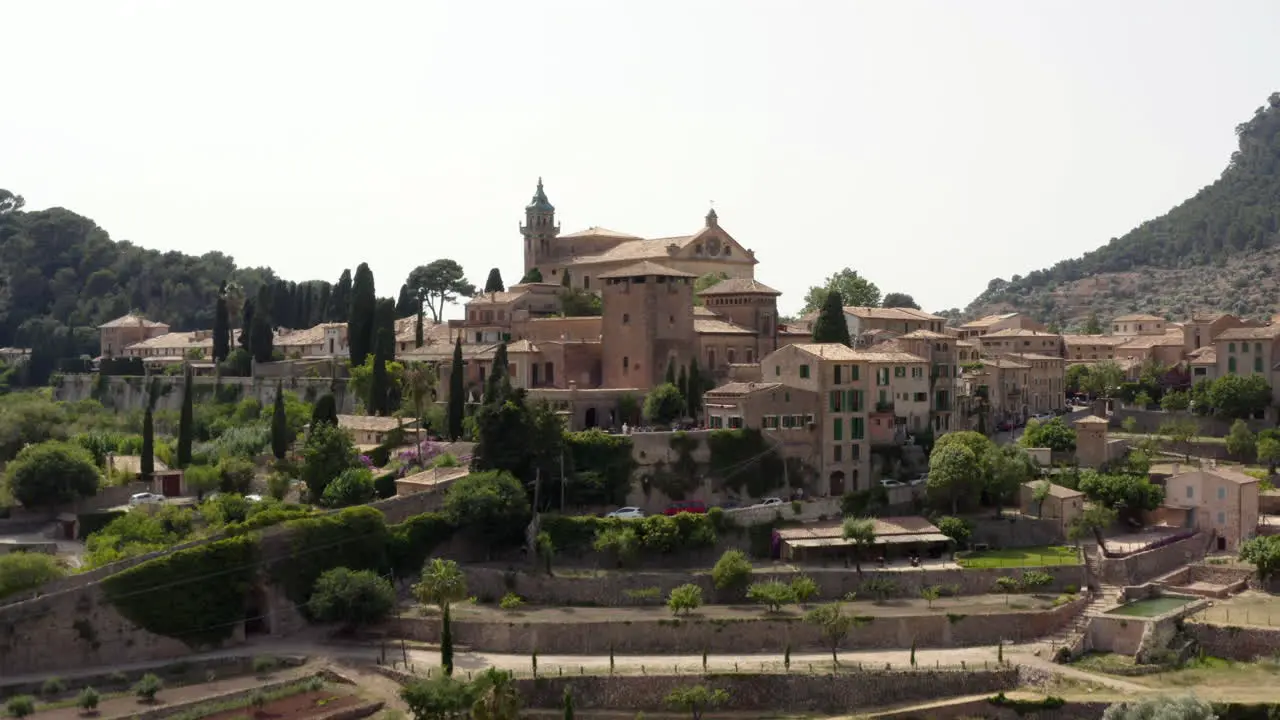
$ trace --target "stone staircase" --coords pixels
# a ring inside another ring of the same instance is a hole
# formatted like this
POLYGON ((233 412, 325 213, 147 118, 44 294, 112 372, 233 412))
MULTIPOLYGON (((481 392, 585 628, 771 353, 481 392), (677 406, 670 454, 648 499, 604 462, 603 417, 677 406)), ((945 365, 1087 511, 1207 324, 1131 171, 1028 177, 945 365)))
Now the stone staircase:
POLYGON ((1043 642, 1048 643, 1053 648, 1064 646, 1074 647, 1084 635, 1092 618, 1103 613, 1104 609, 1116 604, 1122 592, 1122 588, 1115 586, 1099 586, 1096 591, 1092 591, 1088 602, 1081 612, 1076 615, 1072 620, 1055 633, 1044 638, 1043 642))

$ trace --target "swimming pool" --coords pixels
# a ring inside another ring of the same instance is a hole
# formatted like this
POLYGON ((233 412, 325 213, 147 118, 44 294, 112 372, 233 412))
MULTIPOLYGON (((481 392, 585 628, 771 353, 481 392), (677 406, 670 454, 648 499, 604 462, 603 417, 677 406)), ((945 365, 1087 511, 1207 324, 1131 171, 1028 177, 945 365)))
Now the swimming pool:
POLYGON ((1183 606, 1193 601, 1192 597, 1169 595, 1133 601, 1127 603, 1106 613, 1108 615, 1135 617, 1157 617, 1183 606))

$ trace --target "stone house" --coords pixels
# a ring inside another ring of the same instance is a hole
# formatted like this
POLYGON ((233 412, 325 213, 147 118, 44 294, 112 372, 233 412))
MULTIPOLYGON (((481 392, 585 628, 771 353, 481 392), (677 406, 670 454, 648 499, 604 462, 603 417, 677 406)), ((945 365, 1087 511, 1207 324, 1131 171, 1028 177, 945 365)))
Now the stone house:
POLYGON ((100 358, 111 358, 125 356, 125 350, 130 346, 169 333, 169 325, 149 320, 140 314, 131 313, 99 326, 100 338, 100 358))
POLYGON ((380 445, 386 440, 389 433, 397 428, 401 428, 411 437, 416 434, 417 420, 389 417, 354 415, 338 415, 338 426, 350 432, 357 447, 361 449, 368 449, 380 445))
POLYGON ((930 424, 935 434, 940 434, 951 430, 956 398, 961 391, 960 382, 961 368, 959 340, 953 336, 926 330, 919 330, 901 336, 895 343, 904 351, 912 355, 923 358, 929 363, 930 424))
POLYGON ((1003 421, 1025 419, 1029 414, 1029 408, 1023 399, 1030 379, 1031 365, 1002 357, 992 357, 980 360, 981 365, 965 372, 965 380, 970 388, 969 395, 985 397, 991 420, 996 423, 1003 421))
POLYGON ((1066 529, 1084 512, 1084 496, 1082 492, 1059 485, 1050 483, 1048 495, 1040 503, 1035 500, 1036 489, 1045 481, 1030 481, 1022 484, 1019 491, 1019 508, 1023 514, 1041 518, 1058 520, 1062 528, 1066 529))
POLYGON ((1065 408, 1065 361, 1060 357, 1035 353, 1009 354, 1008 359, 1029 366, 1023 400, 1029 413, 1039 414, 1065 408))
POLYGON ((1112 334, 1117 335, 1165 335, 1167 321, 1163 318, 1149 314, 1137 314, 1127 314, 1114 318, 1112 322, 1112 334))
MULTIPOLYGON (((871 364, 864 354, 839 344, 794 344, 780 348, 761 360, 763 382, 784 386, 784 403, 787 391, 802 390, 813 404, 812 409, 805 413, 806 425, 811 421, 818 438, 814 452, 817 458, 812 464, 819 474, 819 487, 832 496, 870 487, 870 442, 868 434, 868 415, 873 408, 872 390, 875 379, 871 364)), ((787 421, 779 414, 778 429, 787 421)), ((772 431, 773 420, 761 428, 772 431)))
MULTIPOLYGON (((946 323, 945 318, 912 308, 890 308, 845 306, 844 313, 850 336, 857 344, 866 345, 922 330, 941 333, 946 323), (892 333, 891 337, 885 334, 892 333)), ((817 313, 811 313, 807 320, 816 319, 817 313)))
POLYGON ((1023 313, 1010 312, 989 315, 961 325, 957 328, 959 336, 964 339, 971 339, 1003 330, 1014 329, 1028 330, 1040 332, 1048 331, 1046 326, 1023 313))
POLYGON ((1182 362, 1185 351, 1185 340, 1182 327, 1172 327, 1160 333, 1148 332, 1136 335, 1116 347, 1115 353, 1117 359, 1131 359, 1141 364, 1156 363, 1165 367, 1177 365, 1182 362))
POLYGON ((1217 356, 1216 349, 1212 346, 1205 346, 1191 352, 1187 357, 1190 368, 1191 379, 1193 383, 1203 379, 1214 380, 1217 376, 1217 356))
POLYGON ((1211 465, 1194 469, 1175 466, 1173 474, 1165 482, 1165 500, 1161 507, 1152 514, 1153 521, 1176 527, 1194 528, 1201 531, 1216 533, 1216 550, 1235 552, 1243 542, 1256 536, 1259 519, 1259 480, 1236 469, 1211 465))
POLYGON ((1019 353, 1033 353, 1063 357, 1063 340, 1062 335, 1040 331, 1014 328, 988 333, 977 338, 984 358, 1019 353))
POLYGON ((1130 336, 1106 335, 1063 335, 1063 342, 1066 359, 1074 361, 1091 361, 1112 360, 1116 358, 1116 348, 1130 340, 1130 336))
POLYGON ((210 358, 212 354, 213 342, 211 329, 189 332, 171 332, 155 336, 128 346, 124 349, 123 357, 140 357, 146 362, 162 362, 181 363, 189 359, 199 359, 210 358))
POLYGON ((1211 347, 1219 335, 1227 330, 1238 327, 1255 327, 1261 325, 1255 321, 1243 319, 1231 314, 1221 313, 1192 314, 1190 319, 1182 324, 1185 351, 1189 354, 1201 348, 1211 347))
POLYGON ((718 216, 713 208, 705 217, 703 227, 692 233, 678 236, 649 239, 600 227, 591 227, 579 232, 561 235, 555 207, 550 203, 540 179, 534 195, 525 209, 525 222, 519 227, 523 237, 525 273, 537 267, 545 282, 560 285, 566 269, 573 287, 593 291, 600 289, 601 275, 643 262, 652 262, 696 277, 711 273, 723 273, 731 278, 752 278, 756 261, 753 250, 744 247, 719 225, 718 216))
POLYGON ((1259 327, 1239 327, 1228 329, 1219 334, 1213 341, 1216 357, 1216 376, 1221 377, 1229 374, 1245 376, 1263 375, 1273 388, 1273 401, 1280 401, 1280 389, 1277 385, 1274 369, 1280 360, 1280 325, 1273 324, 1259 327))

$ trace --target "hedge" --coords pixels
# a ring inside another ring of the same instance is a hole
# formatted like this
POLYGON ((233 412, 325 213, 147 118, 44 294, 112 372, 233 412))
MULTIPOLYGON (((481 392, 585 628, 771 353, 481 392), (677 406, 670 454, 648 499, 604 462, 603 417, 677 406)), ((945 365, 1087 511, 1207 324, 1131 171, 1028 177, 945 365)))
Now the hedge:
POLYGON ((107 600, 126 618, 149 632, 179 639, 194 648, 229 638, 246 615, 248 598, 255 578, 258 553, 256 541, 250 537, 236 537, 174 552, 145 562, 103 579, 102 584, 107 600))
POLYGON ((392 572, 399 578, 411 577, 420 572, 427 559, 438 546, 452 537, 455 528, 445 515, 438 513, 425 513, 408 518, 401 523, 389 527, 388 556, 392 572))
POLYGON ((125 515, 125 511, 118 510, 79 514, 78 516, 77 540, 84 540, 91 534, 97 532, 114 520, 125 515))
POLYGON ((740 429, 719 429, 711 431, 707 441, 710 452, 709 474, 720 479, 725 487, 737 491, 745 490, 748 497, 761 497, 770 491, 782 486, 786 471, 782 458, 775 447, 766 440, 759 429, 744 428, 740 429))
POLYGON ((386 499, 395 496, 397 491, 395 481, 398 475, 397 471, 391 471, 381 474, 374 478, 374 487, 377 497, 381 499, 386 499))
POLYGON ((557 552, 573 554, 591 552, 598 533, 615 528, 631 528, 635 530, 642 548, 650 554, 666 554, 678 551, 714 546, 718 538, 712 517, 706 514, 681 513, 674 516, 652 516, 639 520, 582 516, 543 515, 540 521, 540 529, 549 535, 557 552))
POLYGON ((326 570, 337 567, 384 572, 388 569, 388 530, 383 514, 376 509, 366 506, 357 506, 326 515, 288 521, 283 525, 290 531, 291 551, 287 556, 269 558, 271 578, 283 587, 286 595, 292 602, 300 604, 307 601, 315 581, 326 570))

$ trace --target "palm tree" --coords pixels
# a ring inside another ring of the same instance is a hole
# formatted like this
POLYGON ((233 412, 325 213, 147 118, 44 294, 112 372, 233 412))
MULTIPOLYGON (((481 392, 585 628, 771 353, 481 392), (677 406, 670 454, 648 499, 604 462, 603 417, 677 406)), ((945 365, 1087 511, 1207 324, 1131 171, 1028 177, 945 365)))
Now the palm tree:
POLYGON ((476 720, 518 720, 521 699, 514 685, 512 672, 489 668, 478 679, 477 685, 482 688, 471 708, 472 717, 476 720))
POLYGON ((875 530, 874 521, 870 518, 847 518, 843 526, 843 537, 851 542, 854 554, 856 571, 860 574, 861 570, 860 564, 862 548, 874 544, 875 538, 875 530))
POLYGON ((404 374, 403 381, 404 387, 407 392, 414 407, 415 415, 421 429, 426 402, 432 401, 437 380, 435 373, 431 366, 424 363, 416 363, 407 368, 404 374))
POLYGON ((464 599, 467 593, 466 578, 455 561, 436 558, 423 569, 420 582, 413 586, 414 595, 421 603, 437 605, 442 610, 452 603, 464 599))

